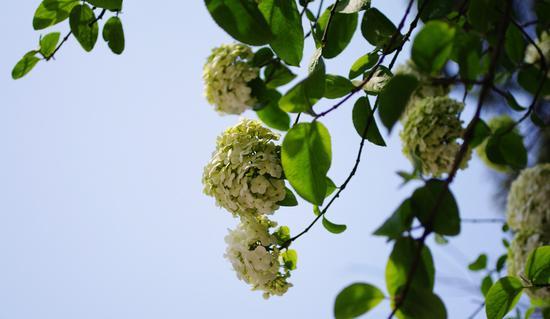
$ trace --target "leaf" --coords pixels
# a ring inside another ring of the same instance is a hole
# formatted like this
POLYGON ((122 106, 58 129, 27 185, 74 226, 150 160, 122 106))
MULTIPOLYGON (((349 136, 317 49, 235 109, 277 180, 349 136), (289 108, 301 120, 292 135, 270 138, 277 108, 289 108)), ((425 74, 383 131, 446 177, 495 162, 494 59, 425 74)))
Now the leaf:
POLYGON ((386 144, 380 133, 373 114, 370 105, 369 101, 367 97, 360 97, 356 102, 353 109, 352 116, 353 123, 356 130, 359 135, 372 143, 376 145, 382 146, 386 146, 386 144), (366 133, 365 131, 367 124, 370 124, 366 133))
POLYGON ((283 259, 284 267, 289 270, 295 270, 297 266, 297 262, 298 258, 297 253, 295 250, 291 249, 284 251, 281 255, 283 259))
POLYGON ((422 29, 415 38, 413 43, 411 57, 418 68, 424 72, 434 74, 440 71, 449 59, 452 52, 455 33, 455 29, 444 22, 438 21, 429 21, 422 29))
POLYGON ((335 300, 334 309, 334 315, 336 319, 344 319, 355 318, 367 312, 377 306, 385 297, 380 289, 370 284, 364 283, 354 283, 343 289, 338 295, 335 300))
MULTIPOLYGON (((391 296, 395 296, 407 281, 408 273, 414 261, 418 247, 418 243, 413 239, 408 237, 402 237, 397 240, 391 253, 386 267, 385 274, 387 289, 391 296)), ((416 273, 412 281, 412 287, 420 287, 432 290, 434 285, 434 278, 435 270, 432 256, 427 246, 423 246, 421 254, 421 257, 417 267, 416 273)))
POLYGON ((274 237, 276 238, 278 245, 282 246, 283 245, 287 244, 290 239, 291 239, 289 227, 285 226, 281 226, 277 228, 277 229, 273 234, 274 237))
POLYGON ((415 91, 419 83, 416 77, 412 75, 402 74, 397 74, 390 79, 379 94, 379 114, 382 122, 390 132, 397 121, 405 109, 413 92, 415 91))
POLYGON ((481 286, 480 289, 485 298, 489 290, 492 286, 493 285, 493 281, 490 275, 486 275, 482 280, 481 286))
POLYGON ((297 206, 298 204, 296 197, 292 191, 289 188, 285 187, 285 191, 286 193, 285 198, 281 201, 276 204, 280 206, 285 206, 290 207, 297 206))
POLYGON ((386 53, 389 53, 395 49, 399 43, 402 36, 399 34, 397 38, 393 41, 391 49, 388 47, 394 34, 398 32, 396 27, 385 15, 375 8, 371 8, 366 11, 361 24, 361 32, 365 39, 371 44, 379 48, 384 48, 386 53))
POLYGON ((415 190, 411 198, 414 215, 421 221, 422 225, 431 227, 438 234, 450 236, 454 236, 460 234, 460 220, 458 208, 454 197, 448 188, 446 188, 443 181, 432 179, 427 182, 424 186, 415 190), (437 211, 434 211, 437 203, 437 211))
POLYGON ((106 22, 103 28, 103 39, 107 42, 109 47, 113 53, 117 54, 121 54, 124 50, 125 46, 125 38, 123 28, 121 21, 117 16, 113 16, 106 22))
POLYGON ((402 233, 409 229, 410 229, 413 219, 413 215, 411 207, 410 199, 406 199, 397 209, 373 234, 377 236, 385 236, 391 239, 396 239, 401 237, 402 233))
POLYGON ((496 164, 507 165, 515 169, 519 169, 524 168, 527 164, 527 151, 523 143, 523 137, 517 132, 513 130, 505 134, 502 134, 509 128, 507 127, 500 128, 488 139, 486 147, 486 153, 489 160, 496 164))
POLYGON ((491 130, 487 124, 482 120, 481 119, 476 122, 474 129, 472 141, 470 143, 470 147, 473 148, 477 147, 479 145, 485 141, 485 139, 491 135, 491 130))
POLYGON ((267 22, 273 35, 270 45, 280 58, 288 64, 294 66, 299 66, 302 59, 304 46, 304 33, 301 21, 301 17, 295 1, 281 0, 264 0, 259 3, 259 8, 267 22))
POLYGON ((443 236, 439 234, 435 233, 434 237, 434 241, 438 244, 441 245, 445 245, 449 243, 448 239, 443 236))
POLYGON ((79 0, 44 0, 39 6, 36 10, 33 19, 33 28, 36 30, 41 30, 59 23, 67 19, 68 18, 73 7, 79 4, 79 0))
POLYGON ((60 37, 60 33, 58 32, 52 32, 40 39, 40 52, 43 56, 47 58, 51 56, 55 50, 59 41, 60 37))
MULTIPOLYGON (((522 67, 518 73, 517 80, 519 84, 523 89, 532 94, 536 93, 544 78, 543 72, 533 65, 529 65, 523 69, 522 67)), ((550 95, 550 80, 545 80, 541 92, 541 96, 550 95)))
POLYGON ((500 3, 498 0, 476 0, 469 4, 468 8, 467 17, 470 23, 476 29, 484 33, 494 28, 498 25, 497 20, 501 16, 497 14, 500 3))
POLYGON ((24 76, 30 72, 40 60, 41 59, 35 56, 36 52, 37 51, 31 51, 24 55, 22 59, 17 62, 12 71, 12 77, 14 80, 22 78, 24 76))
POLYGON ((289 83, 296 78, 296 74, 292 73, 289 68, 284 65, 280 62, 273 62, 266 66, 264 71, 264 75, 266 82, 267 88, 276 88, 280 86, 285 85, 289 83))
MULTIPOLYGON (((349 44, 356 30, 358 22, 358 13, 345 14, 335 12, 333 16, 327 33, 325 45, 322 49, 322 56, 328 59, 338 56, 349 44)), ((325 10, 319 19, 317 25, 317 34, 322 36, 324 33, 328 23, 331 13, 332 6, 325 10)))
POLYGON ((506 52, 511 61, 513 61, 516 65, 523 62, 526 45, 527 45, 520 30, 514 25, 510 24, 506 32, 504 44, 506 52))
POLYGON ((521 295, 523 288, 521 281, 517 278, 508 276, 500 279, 491 287, 486 296, 486 314, 488 319, 502 319, 517 303, 521 295))
POLYGON ((280 109, 277 102, 268 104, 266 107, 256 111, 256 113, 261 120, 267 125, 272 128, 283 131, 287 131, 290 127, 290 116, 285 112, 280 109))
POLYGON ((344 77, 336 75, 327 74, 325 77, 325 88, 324 97, 331 99, 336 99, 344 96, 350 93, 355 87, 351 82, 351 81, 344 77))
POLYGON ((113 11, 119 11, 122 9, 122 5, 123 1, 121 0, 85 0, 89 3, 95 7, 107 9, 113 11))
POLYGON ((337 5, 336 10, 337 12, 350 14, 351 13, 355 13, 369 8, 370 6, 371 0, 340 0, 337 5))
POLYGON ((528 279, 535 285, 545 285, 550 284, 550 245, 538 247, 529 254, 525 268, 525 273, 528 279))
POLYGON ((268 47, 263 47, 254 53, 254 56, 251 63, 251 65, 257 67, 262 67, 267 65, 270 63, 275 62, 273 58, 274 54, 272 50, 268 47))
POLYGON ((92 50, 94 47, 98 37, 98 24, 94 22, 96 17, 93 11, 87 4, 75 6, 71 12, 69 20, 71 30, 73 34, 81 45, 84 50, 88 52, 92 50))
POLYGON ((527 109, 527 108, 520 105, 517 101, 514 96, 511 92, 507 90, 505 96, 507 103, 513 110, 518 111, 523 111, 527 109))
POLYGON ((343 232, 347 229, 347 226, 342 224, 337 224, 333 223, 327 219, 323 215, 322 222, 322 223, 325 228, 325 229, 334 234, 339 234, 343 232))
POLYGON ((374 53, 369 53, 364 55, 355 61, 351 67, 350 71, 349 72, 349 79, 353 79, 361 75, 369 69, 373 67, 378 61, 378 54, 374 53))
POLYGON ((337 187, 333 181, 328 177, 327 176, 326 181, 327 189, 325 198, 331 195, 337 188, 337 187))
POLYGON ((263 15, 258 8, 255 0, 204 0, 209 12, 216 23, 230 35, 238 41, 251 45, 261 45, 268 44, 273 38, 270 28, 263 15))
POLYGON ((507 254, 502 254, 498 259, 496 263, 496 268, 497 272, 499 272, 503 270, 506 263, 507 258, 507 254))
POLYGON ((312 123, 299 123, 289 130, 283 142, 281 156, 285 176, 296 191, 301 197, 315 205, 322 205, 326 195, 327 186, 326 177, 331 164, 332 154, 330 136, 328 131, 320 121, 316 121, 312 123))
MULTIPOLYGON (((455 33, 453 48, 451 58, 458 63, 460 76, 464 79, 474 80, 477 79, 478 75, 483 72, 481 63, 482 61, 482 41, 479 35, 474 33, 465 31, 461 29, 457 29, 455 33)), ((467 87, 469 88, 473 85, 468 83, 467 87)))
POLYGON ((411 288, 407 296, 403 302, 397 313, 398 318, 419 318, 442 319, 447 319, 447 311, 441 299, 429 289, 419 286, 411 288))
POLYGON ((485 269, 487 265, 487 255, 485 254, 480 254, 475 261, 471 263, 468 265, 468 269, 472 271, 477 271, 485 269))
POLYGON ((297 84, 286 93, 281 99, 278 106, 284 111, 297 113, 298 112, 310 112, 314 104, 323 97, 325 89, 325 68, 323 60, 321 58, 307 78, 297 84))
POLYGON ((417 3, 419 12, 421 7, 423 9, 421 15, 421 20, 425 22, 431 20, 444 18, 452 11, 453 7, 453 2, 448 0, 419 0, 417 3))

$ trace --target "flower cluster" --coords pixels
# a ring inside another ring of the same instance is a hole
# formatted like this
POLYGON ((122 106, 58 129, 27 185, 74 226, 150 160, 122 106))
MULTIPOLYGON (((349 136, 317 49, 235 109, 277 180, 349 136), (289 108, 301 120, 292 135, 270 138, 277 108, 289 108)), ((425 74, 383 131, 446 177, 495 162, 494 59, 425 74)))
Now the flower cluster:
MULTIPOLYGON (((540 36, 536 43, 543 55, 546 63, 550 63, 550 32, 546 31, 543 31, 540 36)), ((541 56, 534 44, 530 43, 526 48, 525 56, 524 60, 526 63, 533 64, 537 63, 541 58, 541 56)))
MULTIPOLYGON (((508 166, 491 162, 487 156, 486 149, 488 139, 487 139, 477 147, 476 151, 480 159, 489 167, 497 171, 505 173, 510 171, 508 166)), ((500 129, 505 128, 511 127, 516 122, 512 118, 507 115, 501 115, 493 118, 487 123, 489 127, 493 133, 500 129)), ((513 130, 517 132, 517 128, 513 130)))
POLYGON ((405 74, 414 76, 419 82, 419 86, 414 92, 409 105, 413 104, 416 99, 420 99, 430 97, 441 96, 445 96, 450 93, 450 88, 448 85, 436 84, 432 83, 430 75, 423 72, 421 72, 411 59, 404 64, 400 65, 396 70, 395 74, 405 74))
MULTIPOLYGON (((428 97, 420 99, 415 99, 404 119, 404 127, 400 134, 401 139, 403 143, 403 152, 412 162, 417 163, 423 174, 430 174, 437 177, 450 171, 456 156, 461 146, 457 141, 463 134, 464 130, 459 115, 464 106, 463 104, 447 97, 428 97)), ((461 167, 465 168, 467 164, 468 158, 465 158, 461 167)))
MULTIPOLYGON (((507 222, 510 228, 516 232, 514 239, 510 246, 508 254, 508 271, 510 275, 519 275, 523 274, 528 255, 537 247, 550 244, 550 194, 550 164, 539 164, 533 167, 523 170, 518 177, 512 184, 509 193, 507 207, 507 222)), ((528 291, 529 295, 535 300, 550 301, 550 288, 544 288, 542 289, 532 289, 528 291)))
POLYGON ((257 78, 260 71, 249 63, 253 57, 253 52, 249 47, 241 44, 232 44, 230 45, 223 45, 217 48, 213 49, 211 54, 208 58, 203 70, 203 77, 205 84, 205 94, 208 102, 213 105, 217 111, 223 114, 240 114, 255 104, 255 100, 251 95, 251 89, 247 84, 252 80, 257 78))

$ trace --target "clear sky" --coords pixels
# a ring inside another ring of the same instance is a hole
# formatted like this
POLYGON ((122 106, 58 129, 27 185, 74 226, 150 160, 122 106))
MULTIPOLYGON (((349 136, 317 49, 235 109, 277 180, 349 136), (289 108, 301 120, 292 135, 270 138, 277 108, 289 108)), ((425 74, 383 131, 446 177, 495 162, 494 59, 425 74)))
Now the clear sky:
MULTIPOLYGON (((327 215, 332 221, 348 224, 348 230, 339 236, 328 233, 320 224, 293 245, 299 254, 298 268, 292 275, 293 286, 285 296, 263 300, 260 292, 251 292, 244 282, 239 282, 224 256, 226 231, 237 223, 230 214, 216 207, 213 199, 202 194, 201 171, 211 155, 217 134, 238 121, 238 116, 219 117, 203 98, 202 66, 212 47, 232 41, 210 18, 202 1, 145 1, 125 1, 123 18, 127 46, 123 56, 114 56, 101 40, 92 53, 85 53, 72 38, 52 62, 39 64, 26 79, 11 81, 11 68, 24 53, 37 45, 39 33, 32 30, 32 16, 40 1, 6 1, 0 25, 4 37, 0 60, 0 319, 195 318, 331 318, 334 296, 346 285, 360 280, 384 287, 384 266, 392 246, 371 234, 415 187, 399 188, 400 180, 394 172, 411 167, 401 153, 397 130, 388 140, 387 149, 368 144, 359 173, 327 215)), ((466 225, 459 237, 446 246, 431 245, 437 268, 436 290, 444 298, 451 318, 464 318, 474 310, 481 299, 477 285, 480 275, 468 273, 465 266, 481 252, 489 252, 491 264, 504 250, 498 225, 466 225)), ((494 217, 500 214, 492 199, 495 190, 491 175, 475 157, 467 171, 461 172, 453 186, 463 217, 494 217)), ((334 160, 329 175, 340 184, 352 166, 359 140, 351 124, 351 103, 347 104, 324 121, 332 133, 334 160)), ((288 226, 297 234, 314 218, 310 205, 302 203, 299 207, 280 209, 273 217, 288 226)), ((346 74, 354 59, 371 49, 358 37, 342 56, 327 62, 328 72, 346 74)), ((404 2, 373 0, 373 4, 397 22, 404 9, 404 2)), ((379 318, 388 313, 389 303, 385 302, 367 318, 379 318)), ((51 29, 67 32, 67 22, 51 29)), ((320 103, 319 108, 330 108, 330 101, 320 103)), ((304 62, 313 51, 308 45, 304 62)), ((251 111, 243 116, 255 117, 251 111)))

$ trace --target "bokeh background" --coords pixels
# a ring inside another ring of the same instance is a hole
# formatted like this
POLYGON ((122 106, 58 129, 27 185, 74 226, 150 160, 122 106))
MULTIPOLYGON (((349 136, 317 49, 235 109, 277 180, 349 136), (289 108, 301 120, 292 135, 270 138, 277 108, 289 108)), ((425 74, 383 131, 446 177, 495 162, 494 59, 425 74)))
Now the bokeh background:
MULTIPOLYGON (((201 170, 209 159, 218 133, 239 120, 235 116, 219 117, 203 98, 202 66, 212 47, 233 41, 211 20, 202 1, 126 1, 122 18, 126 34, 126 50, 122 56, 114 56, 100 39, 93 53, 85 53, 73 38, 62 48, 55 61, 40 64, 23 80, 11 81, 11 68, 25 52, 37 46, 39 33, 32 30, 32 16, 40 0, 6 1, 0 25, 4 37, 0 60, 0 319, 139 318, 331 318, 334 298, 342 288, 355 281, 365 281, 384 287, 384 267, 392 246, 382 238, 370 235, 416 186, 399 187, 401 180, 394 172, 411 168, 402 155, 397 130, 387 139, 387 149, 368 144, 359 173, 327 215, 334 222, 348 224, 347 232, 334 236, 318 225, 293 245, 299 254, 298 268, 292 275, 293 288, 283 297, 266 300, 238 280, 224 256, 226 231, 237 223, 228 212, 216 207, 213 199, 202 195, 201 170)), ((483 300, 477 286, 482 275, 467 272, 466 266, 481 252, 488 252, 490 265, 504 252, 499 224, 464 224, 461 235, 442 247, 430 241, 437 269, 436 291, 445 299, 450 318, 467 318, 483 300)), ((464 218, 502 217, 500 209, 493 199, 496 189, 492 176, 474 155, 468 170, 461 172, 452 187, 464 218)), ((329 174, 339 185, 352 167, 359 139, 351 123, 352 102, 323 120, 332 133, 334 160, 329 174)), ((346 74, 354 60, 371 49, 358 32, 354 41, 340 57, 326 62, 329 73, 346 74)), ((314 218, 310 205, 304 203, 297 207, 280 209, 273 217, 297 234, 314 218)), ((405 1, 372 1, 397 24, 404 10, 405 1)), ((366 317, 379 319, 389 313, 388 300, 366 317)), ((52 28, 65 33, 69 27, 66 22, 52 28)), ((303 64, 314 50, 309 40, 303 64)), ((399 61, 404 61, 410 54, 407 46, 399 61)), ((318 108, 330 108, 330 101, 323 101, 318 108)), ((467 120, 472 112, 466 111, 463 116, 467 120)), ((250 111, 243 116, 256 117, 250 111)))

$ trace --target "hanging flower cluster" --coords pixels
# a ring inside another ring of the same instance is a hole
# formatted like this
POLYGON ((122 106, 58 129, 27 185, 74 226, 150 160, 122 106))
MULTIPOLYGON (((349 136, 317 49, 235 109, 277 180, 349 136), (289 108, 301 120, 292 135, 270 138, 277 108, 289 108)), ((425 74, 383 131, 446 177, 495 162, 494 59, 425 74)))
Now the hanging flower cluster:
MULTIPOLYGON (((550 190, 550 164, 539 164, 533 167, 523 170, 518 177, 512 184, 508 198, 507 211, 507 222, 511 229, 516 232, 515 236, 510 246, 508 254, 508 271, 510 275, 518 276, 524 273, 524 269, 528 256, 535 248, 545 245, 550 245, 550 190)), ((532 289, 528 290, 529 295, 536 300, 545 301, 550 306, 550 288, 544 288, 540 289, 532 289)))
MULTIPOLYGON (((488 139, 486 139, 475 149, 480 159, 489 167, 499 172, 505 173, 510 171, 509 167, 505 165, 498 164, 491 162, 487 156, 486 149, 488 139)), ((492 118, 487 124, 493 133, 500 129, 510 127, 516 123, 512 118, 507 115, 501 115, 492 118)), ((517 128, 513 130, 517 133, 517 128)))
MULTIPOLYGON (((438 177, 450 171, 456 156, 461 146, 457 141, 462 137, 464 130, 462 126, 462 122, 459 118, 459 114, 465 105, 457 101, 446 97, 428 97, 420 99, 415 99, 414 102, 410 107, 403 121, 404 125, 403 129, 400 134, 403 145, 403 152, 413 163, 417 163, 423 174, 429 174, 433 176, 438 177)), ((461 167, 465 168, 469 158, 465 158, 461 167)))
POLYGON ((249 65, 254 55, 250 47, 242 44, 231 44, 221 46, 212 50, 211 54, 208 58, 203 70, 203 77, 205 85, 205 94, 208 102, 215 106, 216 111, 223 114, 240 114, 254 105, 256 100, 251 96, 252 89, 248 86, 248 82, 257 78, 259 74, 259 69, 249 65))
MULTIPOLYGON (((546 63, 550 63, 550 32, 544 30, 540 35, 539 39, 535 42, 541 51, 544 57, 546 63)), ((524 61, 530 64, 534 64, 541 60, 541 56, 534 44, 530 43, 526 48, 524 61)))
MULTIPOLYGON (((290 272, 295 266, 295 260, 289 264, 285 259, 290 250, 280 248, 289 237, 283 240, 276 234, 280 232, 270 233, 270 229, 277 225, 266 217, 279 208, 278 203, 285 198, 286 193, 280 154, 280 147, 273 142, 279 140, 279 135, 264 127, 258 121, 242 119, 238 124, 228 129, 218 137, 215 150, 211 160, 204 169, 203 178, 204 192, 216 199, 217 205, 224 208, 240 219, 240 224, 226 236, 225 240, 228 245, 225 256, 231 263, 239 278, 252 286, 252 290, 262 290, 265 298, 274 295, 283 295, 292 285, 287 280, 290 276, 290 272)), ((296 252, 292 251, 291 255, 295 256, 296 252)))

